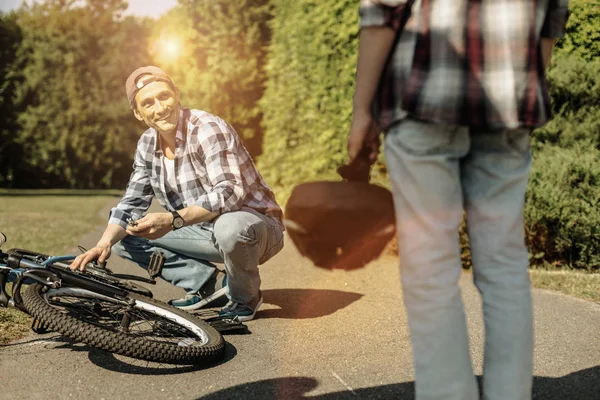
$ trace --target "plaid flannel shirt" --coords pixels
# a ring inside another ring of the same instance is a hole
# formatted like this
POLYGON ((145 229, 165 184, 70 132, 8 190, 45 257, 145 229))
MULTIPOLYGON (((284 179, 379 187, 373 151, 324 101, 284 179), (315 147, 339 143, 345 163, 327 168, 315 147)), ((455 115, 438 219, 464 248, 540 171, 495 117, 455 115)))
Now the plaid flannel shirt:
MULTIPOLYGON (((177 192, 171 190, 165 184, 166 177, 161 160, 162 151, 158 141, 158 132, 151 128, 145 131, 138 142, 132 173, 124 195, 117 206, 110 211, 109 223, 118 224, 125 228, 129 217, 134 213, 140 215, 148 209, 154 196, 165 209, 171 211, 193 205, 197 205, 218 214, 238 210, 243 207, 248 207, 282 221, 282 213, 271 190, 267 187, 235 130, 223 120, 204 111, 181 109, 177 131, 174 164, 177 183, 177 192)), ((213 222, 204 222, 203 226, 210 229, 213 222)))
POLYGON ((568 15, 568 0, 361 0, 360 13, 360 28, 388 26, 397 31, 397 39, 381 78, 378 92, 373 102, 374 115, 384 131, 397 121, 409 116, 428 121, 492 129, 514 128, 519 126, 536 127, 547 121, 551 117, 550 103, 541 54, 540 37, 557 38, 562 36, 568 15))

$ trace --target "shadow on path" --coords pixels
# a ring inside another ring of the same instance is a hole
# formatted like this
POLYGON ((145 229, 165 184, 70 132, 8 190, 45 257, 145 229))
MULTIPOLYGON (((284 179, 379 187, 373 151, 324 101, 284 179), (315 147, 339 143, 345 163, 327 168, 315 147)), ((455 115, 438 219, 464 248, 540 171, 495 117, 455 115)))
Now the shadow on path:
POLYGON ((278 305, 279 309, 268 309, 257 312, 258 318, 263 319, 269 318, 300 319, 316 318, 326 316, 346 307, 355 301, 361 298, 363 294, 333 290, 305 289, 291 289, 272 289, 263 291, 264 304, 278 305))
POLYGON ((24 354, 40 353, 48 350, 61 349, 68 350, 74 352, 84 352, 88 353, 88 358, 90 362, 99 367, 108 370, 125 374, 142 375, 167 375, 178 374, 197 371, 214 367, 230 361, 237 356, 237 349, 230 342, 225 342, 225 355, 223 359, 215 363, 204 365, 179 365, 151 362, 114 354, 106 351, 95 348, 80 342, 75 341, 67 337, 53 333, 52 336, 20 342, 2 346, 7 348, 12 347, 9 351, 2 353, 6 355, 17 356, 24 354), (44 349, 40 349, 39 345, 43 345, 44 349))
POLYGON ((168 375, 199 371, 217 366, 232 360, 237 354, 237 349, 226 341, 225 348, 225 357, 218 362, 207 365, 181 365, 165 364, 140 360, 122 356, 115 356, 114 354, 86 346, 89 353, 89 360, 94 364, 100 367, 111 371, 136 375, 168 375))
MULTIPOLYGON (((251 400, 266 399, 282 399, 289 400, 308 399, 323 400, 356 399, 392 399, 409 400, 414 399, 414 382, 409 382, 336 392, 312 396, 305 394, 318 387, 319 383, 316 379, 307 377, 289 377, 259 381, 228 388, 212 394, 198 398, 197 400, 212 400, 239 399, 251 400)), ((597 399, 600 392, 600 365, 557 378, 534 376, 533 389, 533 400, 588 400, 597 399)))

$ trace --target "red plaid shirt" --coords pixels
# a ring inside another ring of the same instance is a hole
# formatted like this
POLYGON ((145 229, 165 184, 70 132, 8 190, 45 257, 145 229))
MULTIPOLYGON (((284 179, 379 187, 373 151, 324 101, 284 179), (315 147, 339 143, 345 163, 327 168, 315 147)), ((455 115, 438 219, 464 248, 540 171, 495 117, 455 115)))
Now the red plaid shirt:
POLYGON ((396 44, 382 75, 378 92, 373 104, 375 116, 384 130, 397 121, 409 116, 429 121, 492 129, 514 128, 521 126, 536 127, 547 121, 551 115, 550 104, 541 54, 540 37, 555 38, 562 36, 568 15, 568 0, 386 0, 361 0, 360 13, 360 27, 388 26, 398 31, 396 44))

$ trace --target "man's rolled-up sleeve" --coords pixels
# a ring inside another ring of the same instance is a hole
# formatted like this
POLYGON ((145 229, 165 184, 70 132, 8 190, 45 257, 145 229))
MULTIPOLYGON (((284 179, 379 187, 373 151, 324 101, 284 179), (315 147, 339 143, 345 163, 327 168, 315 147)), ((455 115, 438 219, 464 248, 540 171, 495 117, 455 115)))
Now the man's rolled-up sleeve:
POLYGON ((360 18, 359 23, 360 28, 377 27, 388 27, 397 30, 401 27, 401 22, 404 18, 405 13, 410 12, 410 6, 413 2, 409 0, 361 0, 360 4, 359 13, 360 18))
POLYGON ((570 14, 568 8, 569 0, 550 0, 541 33, 541 36, 547 38, 560 38, 564 36, 566 23, 570 14))
POLYGON ((229 127, 212 122, 202 126, 200 130, 206 130, 205 134, 201 132, 199 136, 205 138, 200 143, 199 153, 203 155, 208 178, 211 188, 207 193, 200 196, 194 204, 215 213, 219 214, 240 209, 243 204, 245 193, 239 157, 236 151, 236 141, 229 127))
POLYGON ((108 224, 117 224, 126 229, 127 227, 127 219, 134 213, 141 215, 149 208, 154 193, 147 174, 143 158, 138 149, 135 154, 135 158, 133 166, 133 171, 131 175, 124 195, 117 206, 111 209, 108 224))

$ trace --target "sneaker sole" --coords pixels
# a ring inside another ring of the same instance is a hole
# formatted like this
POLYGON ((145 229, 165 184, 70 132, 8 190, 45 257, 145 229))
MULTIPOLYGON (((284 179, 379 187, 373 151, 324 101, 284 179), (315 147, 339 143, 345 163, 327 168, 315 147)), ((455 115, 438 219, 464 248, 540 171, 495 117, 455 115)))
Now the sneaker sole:
POLYGON ((224 287, 214 292, 212 295, 205 298, 194 304, 187 306, 175 307, 181 310, 187 311, 191 311, 196 310, 202 308, 221 297, 227 294, 227 287, 224 287))
POLYGON ((261 306, 263 302, 263 297, 261 296, 255 308, 253 313, 251 315, 243 316, 237 316, 238 321, 242 322, 246 322, 254 319, 255 316, 257 311, 258 311, 261 306))

